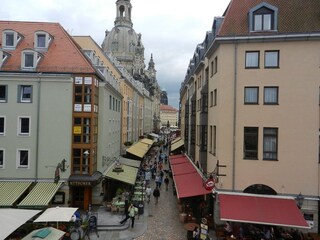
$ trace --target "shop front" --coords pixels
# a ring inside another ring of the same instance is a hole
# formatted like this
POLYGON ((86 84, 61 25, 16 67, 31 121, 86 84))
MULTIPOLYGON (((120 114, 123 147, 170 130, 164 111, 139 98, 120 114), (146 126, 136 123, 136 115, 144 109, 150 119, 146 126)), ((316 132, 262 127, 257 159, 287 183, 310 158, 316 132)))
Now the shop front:
POLYGON ((101 182, 102 178, 102 173, 101 173, 97 171, 90 176, 91 175, 71 175, 68 180, 69 185, 70 189, 70 197, 71 195, 70 205, 76 207, 83 210, 88 210, 89 206, 93 201, 92 196, 93 188, 101 182))

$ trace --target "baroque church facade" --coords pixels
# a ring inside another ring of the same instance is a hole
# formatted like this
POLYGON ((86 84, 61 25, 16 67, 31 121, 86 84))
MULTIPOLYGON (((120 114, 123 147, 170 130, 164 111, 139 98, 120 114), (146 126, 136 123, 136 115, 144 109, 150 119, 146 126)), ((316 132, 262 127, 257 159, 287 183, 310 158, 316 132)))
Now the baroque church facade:
POLYGON ((144 53, 145 48, 144 48, 141 37, 142 37, 141 33, 137 33, 133 28, 132 18, 131 20, 132 6, 130 0, 117 0, 116 5, 116 17, 114 22, 114 26, 110 31, 106 30, 104 40, 101 47, 105 53, 113 55, 116 59, 127 71, 134 79, 144 84, 144 89, 148 90, 152 99, 153 119, 153 128, 155 131, 159 130, 160 124, 160 107, 159 109, 161 94, 161 89, 157 81, 155 65, 152 54, 146 69, 144 53))

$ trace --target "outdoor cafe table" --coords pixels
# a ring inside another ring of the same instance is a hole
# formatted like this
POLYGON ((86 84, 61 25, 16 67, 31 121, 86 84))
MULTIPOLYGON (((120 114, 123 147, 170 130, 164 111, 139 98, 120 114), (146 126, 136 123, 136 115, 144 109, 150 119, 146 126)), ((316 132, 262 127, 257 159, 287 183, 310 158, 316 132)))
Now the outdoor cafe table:
POLYGON ((144 188, 145 187, 139 186, 136 185, 135 188, 135 190, 143 190, 144 188))

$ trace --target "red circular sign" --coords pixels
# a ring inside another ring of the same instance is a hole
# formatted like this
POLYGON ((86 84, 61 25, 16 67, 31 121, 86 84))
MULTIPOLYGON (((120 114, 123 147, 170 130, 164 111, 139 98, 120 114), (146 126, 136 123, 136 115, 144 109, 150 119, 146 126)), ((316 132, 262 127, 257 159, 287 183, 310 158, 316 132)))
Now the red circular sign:
POLYGON ((215 179, 213 178, 209 178, 205 183, 205 189, 211 191, 215 186, 215 179))

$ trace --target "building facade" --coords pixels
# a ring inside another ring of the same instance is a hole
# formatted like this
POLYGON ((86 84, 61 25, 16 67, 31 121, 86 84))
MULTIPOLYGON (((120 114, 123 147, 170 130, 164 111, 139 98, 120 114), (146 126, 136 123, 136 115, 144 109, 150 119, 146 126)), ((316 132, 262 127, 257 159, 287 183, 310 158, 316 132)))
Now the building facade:
POLYGON ((160 104, 160 115, 161 125, 167 127, 168 124, 169 122, 169 126, 168 127, 173 126, 177 126, 178 120, 178 110, 175 108, 169 105, 166 105, 160 104))
MULTIPOLYGON (((64 29, 56 23, 12 22, 0 21, 1 39, 1 53, 2 57, 0 77, 0 83, 2 91, 1 110, 2 128, 1 140, 2 164, 0 170, 1 181, 18 181, 22 179, 36 184, 43 182, 61 184, 51 191, 52 196, 49 200, 59 193, 61 197, 58 204, 68 204, 82 208, 87 208, 92 201, 92 190, 98 183, 101 176, 97 171, 97 138, 99 98, 99 82, 103 80, 101 75, 84 55, 64 29)), ((32 193, 31 189, 25 189, 25 193, 32 193)), ((36 206, 34 199, 29 200, 36 206)))
MULTIPOLYGON (((320 22, 315 9, 320 9, 319 1, 310 0, 304 2, 302 9, 299 1, 271 1, 264 2, 259 0, 243 1, 235 0, 230 3, 223 17, 215 17, 211 31, 207 33, 203 42, 197 46, 195 53, 190 62, 185 80, 181 88, 181 113, 184 113, 181 129, 188 154, 197 162, 205 177, 210 173, 216 174, 217 166, 222 165, 223 176, 216 175, 218 181, 216 185, 217 191, 229 191, 243 193, 270 193, 285 197, 296 198, 301 193, 304 201, 300 207, 306 219, 311 222, 311 231, 319 232, 318 216, 319 208, 318 202, 319 182, 319 117, 316 113, 319 107, 319 68, 320 22), (295 177, 303 173, 308 173, 308 180, 295 177), (202 162, 201 152, 205 150, 206 162, 202 162), (207 114, 207 123, 200 120, 207 114)), ((219 223, 218 214, 215 219, 219 223)))

